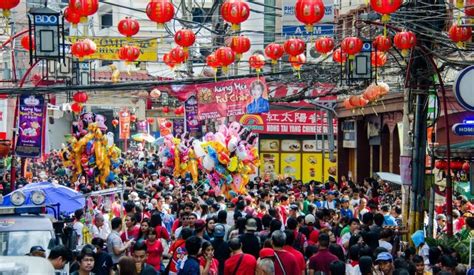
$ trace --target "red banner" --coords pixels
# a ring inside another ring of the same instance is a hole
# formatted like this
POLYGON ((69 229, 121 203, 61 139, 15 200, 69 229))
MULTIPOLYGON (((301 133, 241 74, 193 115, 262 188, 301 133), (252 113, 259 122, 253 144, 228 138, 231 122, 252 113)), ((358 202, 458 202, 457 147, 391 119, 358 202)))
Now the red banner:
POLYGON ((120 111, 119 116, 119 138, 122 140, 126 140, 130 139, 130 112, 126 110, 124 111, 120 111))
POLYGON ((245 78, 243 79, 230 80, 204 84, 195 85, 195 89, 198 100, 198 115, 200 120, 218 118, 246 114, 255 114, 269 112, 269 106, 267 89, 264 78, 245 78))
MULTIPOLYGON (((321 111, 313 111, 299 110, 295 111, 277 110, 272 110, 268 113, 264 113, 259 115, 249 114, 238 116, 237 119, 242 125, 257 133, 270 134, 288 134, 297 135, 299 134, 304 135, 323 134, 328 133, 328 120, 325 112, 321 111)), ((337 133, 337 120, 333 119, 332 123, 334 128, 334 133, 337 133)))

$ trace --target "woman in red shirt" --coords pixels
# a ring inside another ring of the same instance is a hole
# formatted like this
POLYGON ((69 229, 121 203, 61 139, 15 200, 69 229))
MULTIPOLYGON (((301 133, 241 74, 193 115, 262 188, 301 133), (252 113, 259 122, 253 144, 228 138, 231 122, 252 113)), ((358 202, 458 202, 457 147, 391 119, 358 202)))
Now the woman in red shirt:
POLYGON ((217 275, 218 273, 218 263, 217 259, 214 258, 214 249, 211 243, 206 241, 202 245, 202 252, 203 256, 199 257, 200 267, 200 273, 204 275, 217 275))
POLYGON ((146 241, 145 242, 147 249, 148 256, 146 262, 148 264, 154 267, 157 271, 161 271, 161 261, 163 252, 163 248, 161 243, 159 239, 157 237, 157 233, 154 228, 150 228, 148 232, 148 236, 146 241))

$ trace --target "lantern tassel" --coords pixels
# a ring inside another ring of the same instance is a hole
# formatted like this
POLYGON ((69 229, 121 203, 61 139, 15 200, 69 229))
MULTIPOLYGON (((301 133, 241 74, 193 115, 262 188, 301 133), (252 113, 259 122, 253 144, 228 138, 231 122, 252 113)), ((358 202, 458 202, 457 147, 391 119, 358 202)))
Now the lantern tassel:
POLYGON ((386 108, 384 103, 381 99, 381 102, 383 106, 384 110, 386 110, 386 108))
POLYGON ((384 24, 389 22, 390 20, 390 15, 388 14, 384 14, 382 17, 381 21, 383 22, 381 23, 385 23, 384 24))
POLYGON ((10 10, 6 9, 5 8, 2 12, 2 13, 5 18, 9 18, 11 14, 10 10))
POLYGON ((378 118, 378 114, 373 106, 371 106, 373 111, 378 118))
POLYGON ((364 112, 364 108, 361 108, 360 111, 361 112, 363 116, 365 116, 364 112))

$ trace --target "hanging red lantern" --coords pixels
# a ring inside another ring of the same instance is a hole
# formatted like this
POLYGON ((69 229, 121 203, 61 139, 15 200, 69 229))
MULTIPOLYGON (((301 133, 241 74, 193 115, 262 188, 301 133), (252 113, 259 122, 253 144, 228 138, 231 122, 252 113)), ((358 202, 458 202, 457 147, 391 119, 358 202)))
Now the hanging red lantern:
POLYGON ((87 38, 82 41, 90 46, 85 48, 86 50, 86 55, 88 56, 94 54, 97 50, 97 48, 96 43, 91 40, 87 38))
POLYGON ((347 37, 346 39, 345 37, 341 44, 341 50, 346 53, 348 54, 349 59, 354 59, 355 55, 359 53, 362 49, 363 45, 363 41, 360 38, 356 37, 347 37))
POLYGON ((378 35, 374 40, 372 44, 373 46, 377 51, 384 52, 388 51, 391 48, 392 44, 390 38, 386 36, 382 35, 378 35))
POLYGON ((283 46, 286 53, 291 56, 297 56, 304 53, 305 51, 306 46, 305 42, 301 39, 296 38, 292 38, 285 41, 283 46))
POLYGON ((81 22, 87 22, 87 17, 90 16, 94 15, 98 10, 99 6, 98 0, 69 0, 69 8, 73 11, 77 12, 80 16, 81 18, 81 22))
POLYGON ((329 37, 320 37, 322 38, 318 38, 315 43, 315 50, 321 54, 325 55, 334 49, 334 39, 329 37))
POLYGON ((232 24, 232 30, 237 31, 240 29, 240 24, 248 19, 250 12, 250 8, 248 4, 242 0, 226 0, 221 7, 221 14, 223 19, 228 22, 232 24))
POLYGON ((400 7, 403 2, 402 0, 370 0, 370 4, 373 10, 377 12, 378 13, 382 14, 382 21, 383 23, 387 23, 390 19, 390 14, 396 12, 400 7))
POLYGON ((184 49, 185 52, 188 52, 188 48, 192 46, 195 43, 196 37, 194 33, 191 29, 182 29, 178 31, 177 31, 174 37, 175 42, 184 49))
POLYGON ((447 162, 444 160, 436 160, 435 163, 435 168, 439 170, 443 170, 447 169, 448 165, 447 167, 447 162))
POLYGON ((464 43, 471 40, 472 34, 472 28, 470 27, 463 26, 463 27, 456 25, 458 24, 453 24, 450 28, 448 34, 451 40, 456 43, 457 47, 461 48, 464 47, 464 43))
POLYGON ((68 7, 66 7, 64 11, 64 19, 70 23, 71 23, 74 28, 80 23, 81 18, 80 14, 76 11, 68 7))
POLYGON ((468 162, 464 162, 462 166, 462 170, 467 173, 470 172, 470 163, 468 162))
POLYGON ((139 58, 140 54, 140 50, 138 47, 129 45, 123 45, 119 50, 118 55, 119 59, 126 62, 126 64, 133 62, 134 62, 139 58))
POLYGON ((349 100, 350 104, 354 107, 357 108, 361 108, 365 107, 368 103, 368 100, 359 95, 354 95, 349 98, 349 100))
POLYGON ((466 4, 464 10, 466 16, 469 17, 474 17, 474 0, 466 0, 466 4))
POLYGON ((171 128, 172 127, 172 123, 170 121, 166 121, 165 123, 165 127, 167 128, 171 128))
POLYGON ((165 113, 169 113, 170 110, 168 106, 164 106, 162 109, 162 112, 165 113))
POLYGON ((307 32, 312 33, 313 31, 313 25, 319 22, 324 16, 325 12, 325 8, 322 0, 297 0, 295 6, 295 15, 297 20, 305 24, 307 32))
POLYGON ((114 118, 111 122, 114 128, 119 124, 119 120, 115 119, 114 118))
POLYGON ((235 55, 231 48, 229 47, 221 47, 217 49, 215 54, 216 58, 221 65, 224 72, 227 72, 227 67, 233 63, 235 59, 235 55))
POLYGON ((170 53, 167 53, 163 55, 163 60, 166 65, 172 69, 176 66, 176 63, 172 57, 171 59, 170 53))
POLYGON ((146 13, 147 15, 150 20, 157 23, 158 28, 163 28, 163 25, 173 19, 175 10, 173 4, 168 0, 152 0, 147 6, 146 13))
POLYGON ((209 67, 213 68, 214 71, 217 71, 218 67, 222 66, 219 60, 217 60, 215 53, 212 53, 206 57, 206 63, 209 67))
POLYGON ((462 170, 463 164, 463 162, 458 160, 454 160, 450 162, 452 164, 450 165, 452 170, 457 171, 462 170))
POLYGON ((265 47, 265 55, 272 60, 272 64, 277 64, 278 60, 279 59, 283 56, 284 52, 284 47, 281 45, 277 43, 271 43, 265 47))
POLYGON ((342 52, 341 48, 337 49, 333 52, 333 60, 336 62, 341 64, 346 62, 347 60, 347 53, 343 52, 342 52))
POLYGON ((381 96, 380 90, 381 90, 379 86, 374 84, 370 84, 372 85, 369 85, 362 95, 364 98, 370 102, 375 101, 381 96))
POLYGON ((33 49, 35 49, 35 41, 34 36, 31 36, 31 40, 29 35, 26 35, 22 37, 21 42, 22 47, 26 50, 29 51, 33 49), (30 44, 31 42, 31 46, 30 44))
POLYGON ((81 112, 83 108, 82 104, 77 102, 73 102, 75 103, 71 104, 71 109, 74 113, 78 114, 81 113, 81 112))
POLYGON ((91 44, 88 43, 83 40, 79 40, 75 42, 74 42, 71 47, 71 51, 72 55, 79 59, 81 62, 83 59, 83 58, 89 55, 91 51, 91 44))
POLYGON ((384 66, 387 60, 387 57, 385 53, 381 52, 372 52, 371 55, 371 63, 373 67, 379 67, 384 66))
POLYGON ((10 10, 18 6, 20 2, 20 0, 1 0, 0 3, 0 9, 2 9, 3 16, 7 18, 10 16, 11 12, 10 10))
POLYGON ((184 114, 184 107, 182 106, 179 107, 174 110, 175 115, 180 115, 184 114))
POLYGON ((348 110, 352 109, 354 108, 351 103, 349 98, 346 98, 343 102, 344 107, 348 110))
POLYGON ((128 40, 130 40, 132 36, 136 35, 139 31, 140 29, 140 25, 137 19, 129 18, 131 17, 127 17, 119 21, 118 26, 118 30, 120 34, 127 37, 128 40))
POLYGON ((137 116, 135 114, 131 114, 130 116, 130 120, 131 122, 135 122, 137 120, 137 116))
POLYGON ((261 70, 265 65, 265 59, 263 55, 259 54, 253 54, 249 59, 249 63, 250 67, 254 69, 259 73, 261 70))
POLYGON ((304 54, 299 54, 301 55, 294 56, 290 56, 289 61, 292 67, 297 71, 299 71, 304 63, 306 62, 306 58, 304 54))
POLYGON ((180 64, 184 62, 188 59, 188 53, 184 51, 184 49, 180 46, 176 46, 171 50, 169 54, 171 59, 178 64, 180 64))
POLYGON ((88 96, 86 92, 80 91, 81 92, 76 92, 73 96, 73 100, 78 103, 86 103, 88 99, 88 96))
POLYGON ((394 41, 395 48, 396 47, 402 51, 401 53, 403 57, 408 55, 408 51, 416 46, 416 37, 414 33, 410 31, 403 31, 396 33, 396 34, 393 41, 394 41))
POLYGON ((248 37, 242 36, 234 36, 236 37, 232 37, 231 42, 229 46, 236 54, 236 59, 240 60, 241 55, 250 50, 251 45, 250 40, 248 37))
POLYGON ((151 117, 147 118, 148 125, 149 124, 153 124, 155 120, 154 118, 151 117))

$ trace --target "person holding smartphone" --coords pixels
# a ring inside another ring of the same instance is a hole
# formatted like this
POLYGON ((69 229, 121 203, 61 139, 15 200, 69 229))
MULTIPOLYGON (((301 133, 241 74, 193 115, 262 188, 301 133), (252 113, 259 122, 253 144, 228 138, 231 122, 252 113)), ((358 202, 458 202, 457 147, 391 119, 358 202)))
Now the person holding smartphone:
POLYGON ((217 275, 219 270, 218 268, 219 262, 214 257, 214 249, 211 243, 206 241, 202 244, 202 255, 199 259, 200 265, 200 270, 201 274, 206 275, 217 275))

